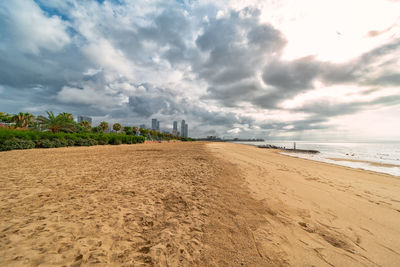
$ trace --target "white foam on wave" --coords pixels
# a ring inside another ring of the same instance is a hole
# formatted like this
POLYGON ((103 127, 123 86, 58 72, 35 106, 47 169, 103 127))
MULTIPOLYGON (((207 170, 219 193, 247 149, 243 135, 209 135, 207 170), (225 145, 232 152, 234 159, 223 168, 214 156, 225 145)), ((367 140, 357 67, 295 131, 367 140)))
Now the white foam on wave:
MULTIPOLYGON (((399 176, 400 178, 400 167, 392 167, 380 166, 372 165, 366 162, 362 162, 346 161, 345 162, 346 158, 343 158, 344 161, 337 161, 329 159, 328 157, 332 157, 332 155, 330 156, 326 154, 311 154, 297 153, 293 153, 281 152, 281 154, 287 155, 289 156, 307 159, 317 161, 344 166, 352 168, 360 169, 377 172, 388 174, 395 176, 399 176)), ((383 163, 388 163, 386 162, 380 162, 383 163)))

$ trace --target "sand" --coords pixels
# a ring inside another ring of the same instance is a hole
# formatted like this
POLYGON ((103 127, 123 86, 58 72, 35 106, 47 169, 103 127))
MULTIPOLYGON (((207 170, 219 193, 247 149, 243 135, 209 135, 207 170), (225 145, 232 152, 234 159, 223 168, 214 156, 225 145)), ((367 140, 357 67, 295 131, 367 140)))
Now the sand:
POLYGON ((240 171, 253 198, 262 201, 268 211, 264 218, 269 222, 261 226, 253 232, 257 244, 262 255, 279 255, 285 263, 295 266, 400 266, 400 178, 377 173, 282 155, 273 150, 267 150, 249 146, 233 144, 215 143, 207 146, 221 158, 235 164, 240 171))
POLYGON ((280 155, 274 151, 236 144, 197 142, 63 148, 0 152, 0 266, 78 266, 82 265, 117 266, 282 266, 286 265, 347 266, 396 266, 400 265, 400 179, 391 176, 280 155))

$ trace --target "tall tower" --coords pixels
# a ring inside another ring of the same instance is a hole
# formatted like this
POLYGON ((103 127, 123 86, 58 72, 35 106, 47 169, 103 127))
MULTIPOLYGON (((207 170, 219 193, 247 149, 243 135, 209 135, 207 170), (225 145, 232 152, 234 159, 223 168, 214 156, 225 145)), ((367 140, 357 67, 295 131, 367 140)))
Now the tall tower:
POLYGON ((177 121, 174 121, 173 124, 173 128, 172 133, 173 135, 177 135, 178 131, 178 125, 177 121))
POLYGON ((187 139, 188 135, 188 124, 185 124, 185 136, 187 139))
POLYGON ((185 120, 182 120, 181 125, 181 137, 185 137, 185 120))
POLYGON ((152 121, 152 125, 151 129, 153 130, 157 130, 157 119, 153 118, 152 121))

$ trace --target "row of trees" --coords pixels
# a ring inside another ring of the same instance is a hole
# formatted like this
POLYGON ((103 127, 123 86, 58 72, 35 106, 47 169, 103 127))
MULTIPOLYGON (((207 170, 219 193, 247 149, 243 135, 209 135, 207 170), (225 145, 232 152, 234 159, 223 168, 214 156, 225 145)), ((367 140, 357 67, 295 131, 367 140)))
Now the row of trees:
MULTIPOLYGON (((50 111, 47 111, 47 116, 43 116, 41 115, 36 117, 30 113, 23 113, 21 112, 15 115, 7 114, 0 111, 0 122, 10 123, 14 123, 15 127, 41 131, 50 131, 54 133, 62 132, 67 133, 97 133, 97 134, 106 132, 110 129, 110 125, 107 122, 103 121, 97 126, 93 127, 88 121, 83 121, 78 124, 74 120, 72 114, 64 112, 57 115, 50 111)), ((119 123, 114 123, 111 128, 118 133, 122 133, 128 135, 140 135, 150 139, 161 140, 170 140, 172 139, 189 140, 188 138, 183 138, 167 133, 161 133, 157 131, 135 127, 126 126, 124 127, 119 123)))
MULTIPOLYGON (((91 124, 87 121, 83 121, 79 124, 75 122, 72 114, 64 112, 56 115, 52 112, 47 111, 47 117, 41 115, 37 117, 30 113, 25 113, 21 112, 15 115, 7 114, 0 111, 0 121, 8 123, 15 123, 15 128, 26 128, 44 130, 49 130, 54 133, 61 132, 73 133, 74 132, 87 132, 92 129, 91 124)), ((102 121, 96 130, 98 132, 104 132, 109 129, 109 123, 102 121)), ((117 132, 120 130, 121 126, 118 122, 113 127, 117 132)))

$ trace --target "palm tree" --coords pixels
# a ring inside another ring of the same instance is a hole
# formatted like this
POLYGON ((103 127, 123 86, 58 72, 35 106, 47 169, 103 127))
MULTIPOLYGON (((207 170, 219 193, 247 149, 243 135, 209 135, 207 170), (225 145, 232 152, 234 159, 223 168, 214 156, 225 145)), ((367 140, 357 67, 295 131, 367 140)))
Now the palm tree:
POLYGON ((139 130, 138 131, 138 127, 134 126, 135 127, 132 127, 133 134, 136 135, 137 134, 139 130))
POLYGON ((18 113, 20 114, 15 115, 12 117, 12 121, 16 123, 16 127, 23 127, 23 126, 25 123, 25 118, 24 113, 20 112, 18 113))
POLYGON ((90 129, 91 125, 91 123, 85 120, 81 122, 80 125, 86 128, 86 129, 90 129))
POLYGON ((26 127, 31 126, 34 124, 35 116, 33 114, 29 113, 26 113, 24 114, 25 116, 26 127))
POLYGON ((100 127, 101 127, 103 132, 105 132, 107 129, 108 131, 109 125, 107 122, 103 121, 100 123, 100 127))
POLYGON ((7 123, 12 122, 12 116, 10 114, 2 112, 0 112, 0 121, 6 122, 7 123))
POLYGON ((33 115, 29 113, 25 113, 19 112, 19 114, 15 115, 12 117, 12 121, 14 121, 15 122, 17 127, 21 127, 25 128, 28 127, 29 124, 33 122, 34 117, 33 115))
POLYGON ((117 123, 116 123, 114 124, 113 125, 113 130, 117 132, 119 132, 120 131, 122 127, 121 124, 117 123))
POLYGON ((57 116, 55 116, 53 112, 46 111, 48 118, 45 117, 41 115, 37 117, 37 121, 42 126, 40 127, 48 129, 54 133, 61 131, 66 132, 72 132, 76 131, 76 127, 71 114, 65 113, 61 113, 57 116))
POLYGON ((63 113, 58 114, 58 116, 71 120, 74 120, 73 115, 69 113, 65 112, 61 112, 63 113))
POLYGON ((132 129, 133 128, 129 126, 125 126, 124 128, 123 126, 123 131, 128 135, 132 135, 133 134, 132 129))

